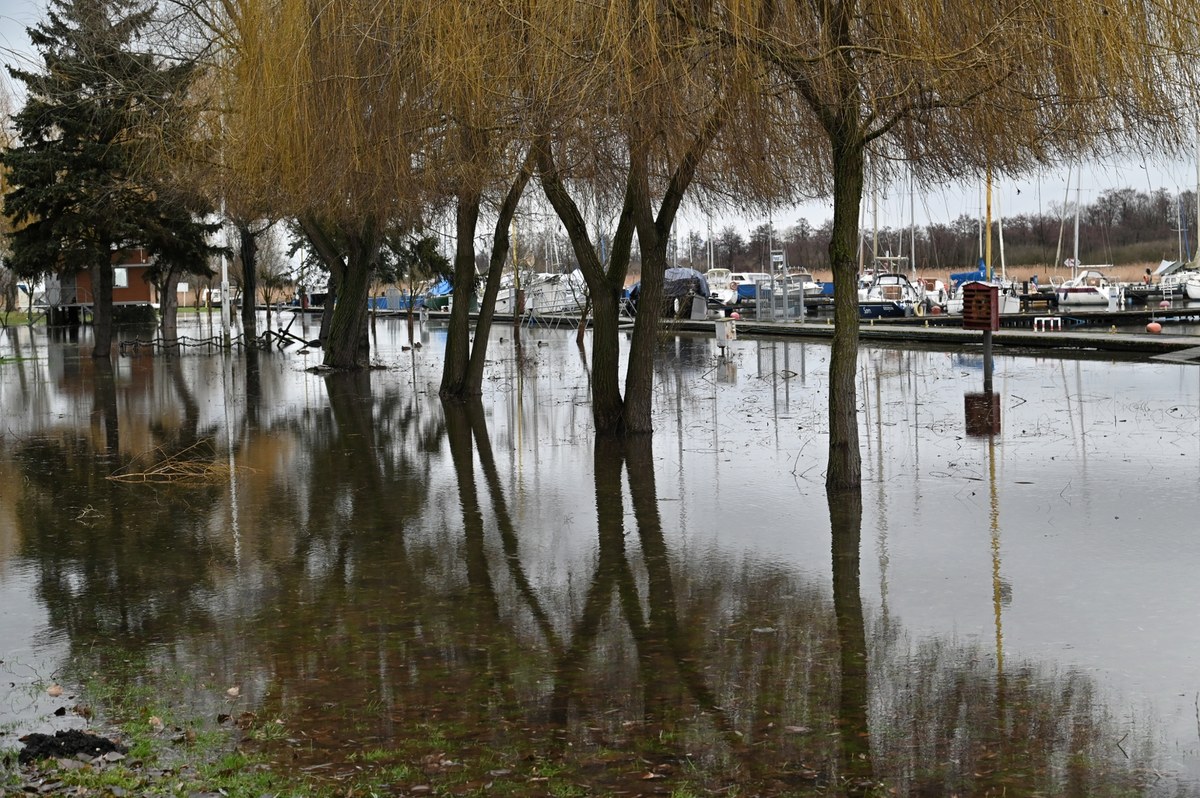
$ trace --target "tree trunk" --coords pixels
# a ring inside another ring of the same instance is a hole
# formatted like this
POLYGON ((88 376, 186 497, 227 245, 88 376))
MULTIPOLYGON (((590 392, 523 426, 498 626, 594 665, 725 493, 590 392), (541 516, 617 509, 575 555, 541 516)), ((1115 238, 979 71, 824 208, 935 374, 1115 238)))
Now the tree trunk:
POLYGON ((339 263, 336 268, 331 267, 322 308, 321 320, 318 333, 318 341, 322 347, 327 346, 330 334, 334 309, 336 305, 336 299, 341 279, 346 270, 339 263))
POLYGON ((613 240, 607 269, 592 243, 583 217, 558 175, 549 142, 542 139, 534 147, 543 190, 564 226, 587 284, 593 307, 592 366, 591 388, 593 419, 598 435, 617 435, 625 433, 624 402, 621 395, 619 328, 620 297, 628 267, 635 224, 631 198, 633 190, 628 183, 622 211, 613 240))
POLYGON ((723 104, 716 108, 697 134, 672 174, 656 217, 651 204, 647 149, 639 145, 630 147, 630 168, 627 204, 634 211, 642 259, 642 270, 639 309, 635 324, 626 379, 624 421, 626 431, 632 433, 652 433, 653 365, 659 341, 660 319, 664 302, 664 284, 670 233, 680 204, 692 180, 705 151, 724 123, 728 107, 723 104))
POLYGON ((311 244, 329 271, 330 277, 319 339, 325 351, 324 365, 331 368, 346 369, 364 368, 369 365, 370 347, 367 325, 367 308, 371 271, 377 259, 381 243, 378 226, 374 218, 365 218, 355 230, 339 229, 340 237, 345 243, 346 253, 340 252, 328 225, 310 217, 301 217, 300 222, 311 244))
POLYGON ((167 270, 160 287, 160 330, 164 346, 172 352, 178 353, 179 345, 177 328, 178 308, 178 296, 177 289, 180 271, 179 267, 171 266, 167 270))
POLYGON ((243 285, 241 314, 244 338, 248 341, 257 337, 255 304, 257 289, 257 279, 258 247, 255 234, 245 222, 236 222, 236 228, 239 235, 243 285))
POLYGON ((621 395, 619 325, 621 289, 613 286, 605 280, 593 286, 589 281, 589 291, 592 301, 593 326, 592 331, 592 372, 591 387, 593 410, 593 419, 597 433, 603 435, 619 435, 625 432, 624 402, 621 395))
POLYGON ((663 287, 668 237, 655 222, 650 203, 646 148, 631 146, 626 203, 635 217, 638 240, 642 258, 642 270, 637 312, 627 365, 623 413, 623 425, 626 433, 650 433, 652 428, 653 366, 658 343, 663 301, 663 287))
POLYGON ((92 268, 93 295, 92 299, 94 346, 92 358, 110 359, 113 336, 113 295, 114 273, 111 263, 103 263, 92 268))
POLYGON ((652 414, 654 359, 658 347, 664 296, 664 277, 667 237, 644 237, 639 231, 639 242, 642 255, 642 270, 637 312, 628 360, 625 386, 624 425, 627 433, 652 433, 652 414))
POLYGON ((344 278, 337 286, 337 296, 330 319, 328 337, 324 345, 324 365, 331 368, 346 369, 358 369, 368 367, 370 360, 370 345, 367 326, 370 271, 378 250, 378 239, 365 226, 361 233, 350 236, 344 278))
POLYGON ((504 267, 510 248, 509 228, 519 201, 531 176, 532 157, 531 153, 512 183, 501 206, 495 225, 488 274, 475 328, 475 335, 461 396, 478 396, 482 394, 483 375, 495 306, 504 267))
POLYGON ((864 144, 856 137, 833 137, 834 215, 829 249, 834 281, 834 331, 830 364, 829 419, 829 450, 826 483, 829 490, 853 489, 861 486, 861 459, 858 434, 856 384, 859 338, 859 317, 857 291, 857 242, 859 231, 859 212, 864 182, 864 144))
POLYGON ((477 224, 481 199, 479 193, 463 191, 458 197, 456 213, 456 246, 454 264, 453 304, 450 316, 442 377, 439 393, 442 398, 460 398, 465 397, 470 353, 470 323, 469 314, 470 296, 474 289, 475 267, 474 238, 477 224))

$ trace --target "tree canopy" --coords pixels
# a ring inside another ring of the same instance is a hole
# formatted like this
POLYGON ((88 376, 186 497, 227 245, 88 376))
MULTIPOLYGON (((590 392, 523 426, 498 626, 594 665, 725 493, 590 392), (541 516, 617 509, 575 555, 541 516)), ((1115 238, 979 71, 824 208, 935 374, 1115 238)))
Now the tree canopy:
POLYGON ((9 67, 9 73, 26 86, 27 101, 12 118, 17 142, 0 156, 11 183, 4 210, 16 228, 11 238, 11 266, 18 274, 32 278, 51 273, 67 275, 90 268, 94 273, 95 356, 108 358, 111 340, 112 256, 119 248, 142 245, 171 246, 165 239, 181 231, 177 225, 162 220, 180 220, 178 203, 169 199, 172 188, 154 172, 155 154, 170 146, 185 119, 179 106, 193 74, 190 63, 170 63, 139 45, 139 34, 151 20, 152 9, 134 0, 52 0, 47 20, 29 31, 33 45, 42 53, 41 72, 9 67))
POLYGON ((667 0, 677 15, 724 47, 769 69, 792 98, 793 112, 777 122, 820 146, 809 150, 819 156, 801 176, 834 200, 830 253, 835 285, 835 331, 831 370, 828 486, 855 490, 861 482, 856 387, 858 316, 855 294, 859 217, 867 169, 881 175, 903 163, 921 178, 1019 172, 1034 164, 1132 145, 1177 146, 1182 128, 1181 99, 1195 96, 1194 39, 1197 20, 1196 5, 1182 0, 1065 0, 1053 3, 1006 0, 913 4, 903 0, 818 0, 808 3, 767 0, 717 0, 703 4, 667 0))

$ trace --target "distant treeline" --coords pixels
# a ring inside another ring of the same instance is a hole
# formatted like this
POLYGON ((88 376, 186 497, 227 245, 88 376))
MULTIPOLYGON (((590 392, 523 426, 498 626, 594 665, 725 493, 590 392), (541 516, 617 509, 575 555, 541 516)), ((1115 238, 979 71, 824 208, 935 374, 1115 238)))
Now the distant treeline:
MULTIPOLYGON (((1193 258, 1196 251, 1196 192, 1171 193, 1162 188, 1152 193, 1125 188, 1104 191, 1094 203, 1083 205, 1079 216, 1079 250, 1081 263, 1124 265, 1193 258)), ((769 261, 769 248, 785 250, 787 266, 825 272, 830 268, 828 249, 832 220, 816 226, 803 217, 788 227, 761 225, 745 234, 731 225, 713 233, 713 265, 734 270, 764 271, 769 261)), ((878 230, 878 254, 909 255, 915 232, 916 267, 923 270, 952 271, 975 267, 981 247, 980 218, 965 213, 953 221, 908 228, 885 227, 878 230)), ((1012 266, 1045 266, 1071 258, 1074 245, 1075 204, 1053 205, 1049 213, 1019 215, 1002 219, 1005 264, 1012 266)), ((565 240, 548 243, 543 236, 534 235, 526 256, 538 270, 563 271, 563 262, 574 262, 565 240)), ((695 231, 677 238, 672 262, 703 271, 708 263, 707 240, 695 231)), ((863 229, 864 262, 870 263, 876 235, 872 229, 863 229)), ((993 264, 1000 264, 1000 226, 993 220, 993 264)))

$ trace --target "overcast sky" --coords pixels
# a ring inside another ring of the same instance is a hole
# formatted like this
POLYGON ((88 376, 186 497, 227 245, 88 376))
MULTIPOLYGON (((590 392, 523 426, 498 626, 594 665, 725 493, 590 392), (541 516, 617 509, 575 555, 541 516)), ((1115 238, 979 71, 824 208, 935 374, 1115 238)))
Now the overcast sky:
MULTIPOLYGON (((1194 151, 1173 160, 1160 154, 1133 155, 1117 163, 1088 164, 1083 168, 1081 198, 1086 205, 1106 190, 1127 187, 1149 192, 1162 188, 1173 194, 1186 190, 1195 190, 1198 183, 1194 151)), ((927 191, 912 199, 906 186, 888 189, 878 198, 878 226, 904 227, 914 215, 917 224, 952 221, 962 214, 977 216, 981 215, 983 188, 977 181, 968 183, 950 184, 939 190, 927 191)), ((994 215, 1008 216, 1024 213, 1052 213, 1052 206, 1061 206, 1066 196, 1068 172, 1064 169, 1032 175, 1019 182, 996 182, 993 192, 994 215)), ((4 0, 0 5, 0 60, 7 64, 18 62, 30 65, 31 49, 25 29, 41 20, 45 7, 45 0, 4 0)), ((780 209, 769 217, 781 229, 803 217, 816 227, 833 216, 829 202, 812 202, 801 206, 780 209)), ((712 220, 714 230, 729 223, 746 230, 768 222, 768 215, 758 213, 712 220)), ((684 207, 676 231, 698 230, 703 235, 709 223, 702 212, 684 207)), ((863 228, 874 227, 873 203, 868 199, 863 205, 863 228)), ((1071 176, 1071 197, 1073 201, 1075 177, 1071 176)), ((1189 230, 1196 226, 1196 219, 1188 219, 1189 230)), ((0 78, 13 89, 5 72, 0 78)))

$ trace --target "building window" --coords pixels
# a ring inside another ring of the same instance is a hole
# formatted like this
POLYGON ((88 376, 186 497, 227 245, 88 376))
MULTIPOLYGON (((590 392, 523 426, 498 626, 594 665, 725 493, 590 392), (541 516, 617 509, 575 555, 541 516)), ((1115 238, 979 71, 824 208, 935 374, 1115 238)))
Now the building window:
POLYGON ((125 268, 114 268, 114 288, 128 288, 128 270, 125 268))

